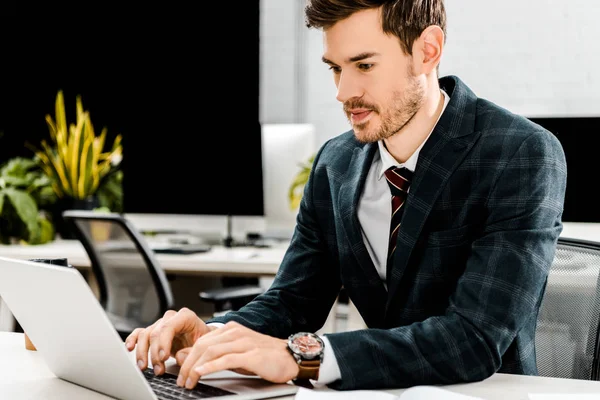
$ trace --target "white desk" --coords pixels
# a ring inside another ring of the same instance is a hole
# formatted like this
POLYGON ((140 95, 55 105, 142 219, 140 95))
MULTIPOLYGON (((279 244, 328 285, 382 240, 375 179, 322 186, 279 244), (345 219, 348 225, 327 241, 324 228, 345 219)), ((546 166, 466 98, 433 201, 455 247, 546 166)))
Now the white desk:
MULTIPOLYGON (((220 246, 214 246, 210 252, 185 255, 165 254, 156 254, 157 259, 167 273, 201 275, 275 276, 289 243, 284 242, 271 248, 227 248, 220 246)), ((57 240, 43 245, 0 245, 0 256, 26 259, 31 258, 57 258, 66 257, 73 266, 82 269, 90 268, 90 261, 85 250, 78 240, 57 240)), ((579 238, 590 240, 600 240, 600 223, 564 223, 564 228, 561 236, 579 238)))
MULTIPOLYGON (((19 333, 5 332, 0 332, 0 352, 2 359, 0 366, 0 399, 23 400, 39 400, 50 399, 73 400, 107 400, 111 398, 105 396, 59 379, 49 370, 38 352, 32 352, 25 349, 23 335, 19 333)), ((597 394, 600 400, 600 381, 588 381, 500 374, 496 374, 481 382, 445 386, 445 388, 454 392, 475 396, 488 400, 528 400, 528 393, 589 393, 597 394)), ((397 394, 402 394, 403 389, 386 391, 397 394)), ((279 400, 292 400, 293 396, 278 397, 279 400)))
MULTIPOLYGON (((272 276, 276 274, 288 244, 284 242, 274 247, 258 249, 250 248, 227 248, 220 246, 214 246, 210 252, 185 255, 163 254, 156 254, 156 257, 163 267, 165 271, 170 273, 200 275, 221 275, 272 276)), ((57 240, 43 245, 0 245, 0 256, 28 259, 29 258, 55 258, 66 257, 72 265, 82 269, 90 268, 90 261, 85 250, 78 240, 57 240)), ((561 236, 579 238, 590 240, 600 240, 600 223, 564 223, 564 228, 561 236)))
MULTIPOLYGON (((268 248, 257 248, 241 247, 227 248, 220 246, 214 246, 209 252, 180 255, 181 254, 155 254, 156 258, 167 273, 198 275, 258 276, 272 276, 276 274, 287 247, 288 243, 284 243, 268 248)), ((90 268, 90 261, 84 248, 78 240, 57 240, 41 245, 0 245, 0 256, 23 259, 40 258, 67 258, 71 265, 84 270, 90 268)))

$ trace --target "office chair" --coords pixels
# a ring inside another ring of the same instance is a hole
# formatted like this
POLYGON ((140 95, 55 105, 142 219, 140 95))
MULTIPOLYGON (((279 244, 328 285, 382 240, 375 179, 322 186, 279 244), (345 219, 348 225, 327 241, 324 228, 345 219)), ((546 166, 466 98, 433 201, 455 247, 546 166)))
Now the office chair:
POLYGON ((560 237, 558 241, 555 257, 551 267, 538 315, 535 337, 536 357, 539 375, 549 377, 592 380, 600 380, 599 367, 599 329, 600 301, 600 242, 560 237))
POLYGON ((225 287, 218 289, 207 290, 199 292, 199 296, 202 300, 213 304, 215 310, 212 316, 220 316, 225 314, 230 311, 240 310, 239 309, 265 291, 260 285, 246 284, 237 286, 225 287))
MULTIPOLYGON (((62 213, 64 221, 84 247, 90 260, 92 271, 98 285, 99 301, 122 338, 125 339, 135 328, 148 326, 163 316, 166 311, 174 307, 173 293, 165 273, 144 237, 130 221, 120 214, 114 213, 102 213, 89 210, 67 210, 62 213)), ((202 291, 200 297, 203 301, 214 304, 215 314, 219 315, 231 309, 236 309, 254 297, 262 288, 245 285, 202 291)))
POLYGON ((93 274, 98 284, 99 301, 121 337, 125 339, 135 328, 148 326, 153 323, 168 310, 173 308, 174 302, 170 285, 165 274, 143 236, 129 221, 119 214, 111 213, 103 213, 87 210, 66 210, 62 214, 65 223, 84 247, 89 257, 93 274))

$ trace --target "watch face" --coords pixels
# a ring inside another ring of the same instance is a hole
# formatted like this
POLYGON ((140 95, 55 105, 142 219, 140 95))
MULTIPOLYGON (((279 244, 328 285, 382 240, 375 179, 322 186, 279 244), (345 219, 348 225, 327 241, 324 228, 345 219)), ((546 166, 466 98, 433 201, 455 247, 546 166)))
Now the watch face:
POLYGON ((317 335, 310 333, 298 333, 289 338, 289 346, 291 350, 295 353, 300 355, 305 358, 313 358, 321 355, 323 348, 323 343, 321 339, 317 335))

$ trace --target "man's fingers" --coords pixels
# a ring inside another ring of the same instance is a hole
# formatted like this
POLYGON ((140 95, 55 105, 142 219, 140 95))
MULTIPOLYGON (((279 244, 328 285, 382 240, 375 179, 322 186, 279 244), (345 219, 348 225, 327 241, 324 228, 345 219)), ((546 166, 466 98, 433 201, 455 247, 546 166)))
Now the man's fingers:
MULTIPOLYGON (((163 361, 168 358, 168 350, 166 355, 165 351, 160 348, 160 336, 165 324, 177 314, 177 312, 173 310, 169 310, 164 313, 162 318, 155 322, 154 327, 150 335, 149 353, 154 373, 158 375, 162 374, 165 370, 163 361)), ((170 342, 168 347, 170 350, 170 342)))
POLYGON ((206 348, 192 368, 192 369, 197 367, 205 363, 221 357, 229 353, 244 353, 256 348, 249 339, 245 339, 235 340, 235 341, 217 344, 211 346, 206 348))
POLYGON ((189 374, 185 387, 189 389, 193 388, 197 383, 201 376, 207 375, 211 373, 225 370, 240 369, 254 373, 254 369, 256 362, 254 357, 247 353, 230 353, 198 366, 194 367, 189 374))
POLYGON ((150 336, 152 332, 155 327, 161 320, 159 319, 151 325, 144 329, 136 328, 137 333, 136 334, 137 338, 136 349, 136 356, 137 364, 142 370, 148 367, 148 360, 147 360, 150 343, 150 336))
POLYGON ((177 383, 180 386, 185 386, 189 373, 199 359, 205 352, 205 351, 213 346, 234 341, 236 337, 231 331, 220 328, 205 335, 198 339, 188 353, 180 367, 177 383))
MULTIPOLYGON (((155 335, 156 340, 156 346, 155 350, 157 355, 162 351, 163 357, 160 359, 165 360, 170 356, 174 338, 179 335, 186 335, 193 334, 198 328, 199 317, 192 311, 186 308, 184 308, 171 315, 161 323, 160 329, 158 329, 155 335)), ((193 345, 193 342, 183 346, 184 347, 188 347, 193 345)))
POLYGON ((193 353, 186 358, 186 360, 180 369, 177 383, 178 385, 188 387, 190 383, 198 382, 199 376, 193 369, 207 362, 223 356, 230 353, 245 353, 255 348, 255 347, 249 340, 245 339, 236 340, 222 343, 217 343, 207 346, 194 346, 193 353))
POLYGON ((130 351, 131 351, 135 348, 138 338, 139 333, 144 329, 142 328, 135 328, 128 336, 125 341, 126 348, 130 351))
POLYGON ((170 312, 166 315, 152 332, 151 339, 150 356, 155 366, 155 373, 161 375, 164 371, 164 363, 170 356, 173 350, 174 338, 178 338, 178 347, 188 347, 193 345, 193 337, 202 335, 205 331, 206 326, 194 312, 187 308, 183 308, 177 312, 170 312))
POLYGON ((186 382, 189 372, 193 366, 200 357, 202 352, 199 346, 194 346, 189 349, 186 355, 184 352, 184 359, 180 367, 178 375, 177 384, 179 386, 184 386, 186 382))
POLYGON ((190 348, 185 348, 181 350, 180 350, 175 354, 175 358, 177 363, 177 365, 182 366, 182 365, 192 349, 190 348))
POLYGON ((152 330, 152 326, 145 329, 141 329, 138 333, 138 338, 136 348, 136 358, 138 367, 143 371, 148 366, 147 360, 150 336, 151 330, 152 330))

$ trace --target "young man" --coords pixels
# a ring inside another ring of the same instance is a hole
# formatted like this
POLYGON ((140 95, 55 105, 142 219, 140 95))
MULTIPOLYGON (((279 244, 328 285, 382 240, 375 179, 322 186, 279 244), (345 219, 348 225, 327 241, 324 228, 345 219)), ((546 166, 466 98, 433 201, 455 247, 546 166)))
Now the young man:
POLYGON ((476 96, 457 76, 437 77, 445 43, 445 12, 442 0, 309 0, 306 9, 307 26, 324 30, 324 62, 331 68, 338 96, 353 129, 330 140, 318 152, 304 194, 293 239, 271 288, 239 311, 205 323, 189 310, 171 311, 150 327, 136 330, 125 342, 131 351, 136 343, 140 369, 146 367, 148 350, 158 374, 163 372, 162 362, 173 354, 181 365, 179 384, 191 389, 201 375, 226 369, 256 374, 276 383, 298 378, 339 389, 406 387, 421 384, 446 384, 481 380, 495 373, 537 374, 534 340, 537 313, 560 232, 566 182, 566 164, 562 149, 555 136, 525 119, 476 96), (342 285, 370 328, 315 337, 309 333, 321 328, 342 285))

